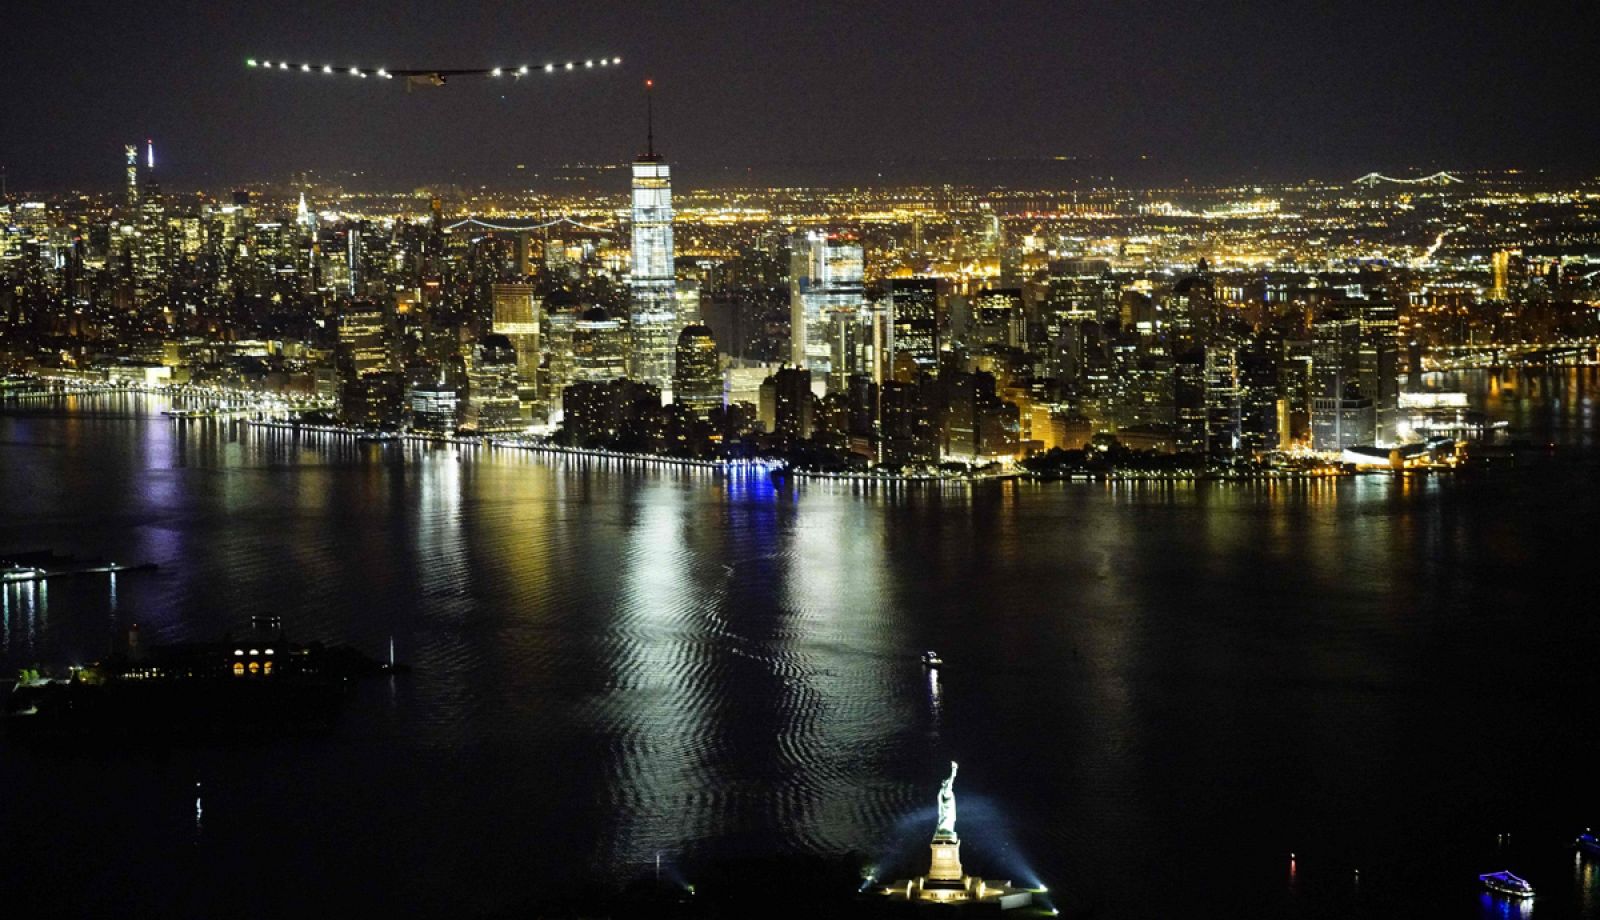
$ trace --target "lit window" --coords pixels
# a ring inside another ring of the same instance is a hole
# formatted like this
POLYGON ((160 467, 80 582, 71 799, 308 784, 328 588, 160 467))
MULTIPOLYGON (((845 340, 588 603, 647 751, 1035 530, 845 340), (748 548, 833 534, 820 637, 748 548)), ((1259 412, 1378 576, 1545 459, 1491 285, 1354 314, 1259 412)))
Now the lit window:
POLYGON ((236 675, 242 675, 244 672, 244 663, 236 661, 233 665, 233 673, 236 675))
POLYGON ((249 671, 253 674, 260 672, 260 663, 252 660, 249 664, 249 671))

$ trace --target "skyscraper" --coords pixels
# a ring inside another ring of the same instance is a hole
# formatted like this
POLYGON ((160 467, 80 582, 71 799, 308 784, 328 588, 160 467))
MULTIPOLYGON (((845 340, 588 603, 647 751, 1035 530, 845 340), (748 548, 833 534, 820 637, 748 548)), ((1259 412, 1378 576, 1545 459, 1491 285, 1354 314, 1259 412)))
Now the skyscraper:
POLYGON ((629 376, 664 389, 670 387, 677 330, 670 168, 653 149, 653 116, 647 133, 647 151, 635 159, 632 165, 631 271, 630 275, 632 351, 629 376))
POLYGON ((936 367, 939 345, 938 279, 933 278, 896 279, 891 282, 890 297, 892 308, 892 348, 898 352, 908 353, 921 370, 932 370, 936 367))
POLYGON ((469 388, 464 427, 479 434, 514 431, 522 427, 520 404, 517 393, 518 380, 516 351, 507 336, 491 333, 483 338, 469 354, 468 374, 469 388))
POLYGON ((674 383, 674 401, 687 407, 700 417, 707 417, 712 410, 722 405, 723 390, 721 369, 717 346, 710 329, 704 325, 692 324, 684 328, 678 339, 674 383))
POLYGON ((625 375, 626 334, 619 321, 609 316, 603 308, 597 306, 586 310, 574 324, 571 341, 572 381, 603 383, 625 375))
POLYGON ((133 209, 137 207, 139 195, 138 174, 138 153, 137 146, 129 143, 125 148, 126 172, 126 203, 129 209, 133 209))
POLYGON ((853 325, 858 322, 865 303, 863 248, 860 244, 842 239, 836 235, 814 231, 794 240, 791 262, 791 332, 793 361, 816 373, 827 375, 831 370, 845 376, 855 368, 835 367, 846 351, 854 351, 856 340, 853 325))
POLYGON ((517 356, 518 393, 524 412, 529 412, 537 396, 538 371, 540 362, 539 327, 539 302, 532 285, 516 283, 496 283, 492 285, 493 305, 493 332, 507 336, 517 356))

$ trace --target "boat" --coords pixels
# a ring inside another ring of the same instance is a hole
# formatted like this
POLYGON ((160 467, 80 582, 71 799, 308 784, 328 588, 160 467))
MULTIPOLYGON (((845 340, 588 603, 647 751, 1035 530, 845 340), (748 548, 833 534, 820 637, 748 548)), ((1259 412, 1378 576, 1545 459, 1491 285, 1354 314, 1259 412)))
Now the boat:
POLYGON ((1530 883, 1507 870, 1479 875, 1480 880, 1490 892, 1508 897, 1521 899, 1532 898, 1535 892, 1530 883))
POLYGON ((921 661, 925 668, 936 669, 942 665, 942 660, 935 651, 930 650, 923 653, 921 657, 921 661))
POLYGON ((1575 842, 1575 846, 1580 852, 1592 856, 1600 856, 1600 838, 1587 829, 1584 833, 1578 836, 1575 842))

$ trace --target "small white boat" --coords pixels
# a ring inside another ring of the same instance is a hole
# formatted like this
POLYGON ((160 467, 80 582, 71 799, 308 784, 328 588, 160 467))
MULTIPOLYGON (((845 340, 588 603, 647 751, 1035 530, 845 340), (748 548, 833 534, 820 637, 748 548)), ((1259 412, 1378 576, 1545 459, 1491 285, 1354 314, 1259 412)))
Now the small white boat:
POLYGON ((942 664, 942 660, 935 651, 930 650, 923 653, 921 657, 922 664, 927 668, 934 669, 939 668, 942 664))
POLYGON ((1525 880, 1505 870, 1478 876, 1485 886, 1491 892, 1511 898, 1525 899, 1534 897, 1535 892, 1533 886, 1525 880))

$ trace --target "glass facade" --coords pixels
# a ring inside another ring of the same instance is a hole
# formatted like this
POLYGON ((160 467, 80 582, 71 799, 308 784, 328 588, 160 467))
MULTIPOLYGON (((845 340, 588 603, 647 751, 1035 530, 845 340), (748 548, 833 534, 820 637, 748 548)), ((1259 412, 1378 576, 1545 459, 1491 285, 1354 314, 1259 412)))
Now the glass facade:
POLYGON ((632 357, 630 377, 665 389, 670 389, 677 336, 676 284, 674 266, 670 167, 654 155, 637 158, 632 167, 631 308, 632 357))
POLYGON ((827 233, 811 232, 796 240, 792 269, 794 292, 797 302, 800 335, 795 335, 795 361, 817 374, 828 375, 843 349, 853 347, 853 330, 845 331, 859 320, 865 301, 863 247, 857 243, 845 241, 827 233))

